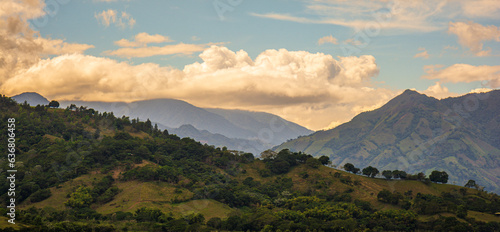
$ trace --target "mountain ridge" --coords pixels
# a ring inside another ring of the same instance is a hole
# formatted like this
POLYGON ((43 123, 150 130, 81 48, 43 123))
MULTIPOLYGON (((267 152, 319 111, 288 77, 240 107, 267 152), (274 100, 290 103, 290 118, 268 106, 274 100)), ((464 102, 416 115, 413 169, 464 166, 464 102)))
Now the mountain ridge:
POLYGON ((450 180, 462 185, 470 179, 474 179, 488 190, 500 192, 500 163, 495 160, 500 160, 500 129, 500 111, 495 107, 500 100, 500 89, 485 93, 468 94, 460 97, 438 100, 411 90, 407 90, 380 108, 357 115, 350 121, 330 130, 316 132, 310 135, 286 142, 274 148, 276 150, 287 148, 293 151, 302 151, 315 156, 325 155, 330 157, 334 164, 341 165, 350 162, 357 166, 376 166, 386 169, 398 169, 413 172, 423 172, 428 175, 432 169, 442 169, 450 173, 450 180))
MULTIPOLYGON (((196 140, 203 141, 215 146, 225 146, 229 149, 236 150, 241 150, 259 155, 263 151, 295 137, 312 133, 313 131, 275 115, 267 113, 242 110, 233 110, 209 108, 200 108, 182 100, 162 98, 129 102, 71 101, 60 101, 61 108, 66 108, 72 104, 89 107, 101 112, 113 112, 117 117, 126 116, 130 118, 138 118, 142 120, 150 119, 154 123, 158 124, 160 129, 167 129, 181 137, 190 137, 196 140), (194 128, 180 128, 186 125, 192 125, 194 128)), ((33 105, 47 105, 49 101, 37 93, 24 93, 13 97, 22 103, 26 100, 33 105), (37 99, 44 99, 47 101, 34 101, 37 99)))

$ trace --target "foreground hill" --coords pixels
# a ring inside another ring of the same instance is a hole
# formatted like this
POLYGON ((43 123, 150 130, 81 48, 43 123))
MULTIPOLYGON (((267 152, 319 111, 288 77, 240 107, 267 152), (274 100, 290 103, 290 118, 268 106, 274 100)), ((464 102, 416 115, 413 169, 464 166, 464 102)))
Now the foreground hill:
MULTIPOLYGON (((189 138, 181 138, 155 128, 150 123, 120 118, 90 109, 63 110, 19 105, 8 98, 0 97, 0 117, 4 122, 9 118, 16 118, 16 225, 1 223, 0 228, 10 228, 28 231, 284 231, 378 231, 382 230, 403 231, 500 231, 500 221, 493 213, 500 211, 500 196, 475 189, 411 180, 385 180, 350 174, 324 166, 329 160, 325 157, 317 159, 309 155, 282 150, 278 153, 268 152, 266 158, 257 161, 251 153, 236 152, 201 144, 189 138)), ((9 185, 6 181, 0 184, 2 204, 7 205, 11 198, 8 194, 9 185)), ((6 155, 0 159, 2 167, 7 167, 6 155)), ((0 130, 7 131, 7 123, 0 123, 0 130)), ((0 148, 2 154, 8 153, 4 143, 0 148)), ((1 133, 0 140, 7 141, 6 133, 1 133)), ((1 172, 2 178, 7 179, 7 172, 1 172)), ((7 215, 3 207, 0 214, 7 215)))
POLYGON ((463 185, 470 179, 476 180, 481 186, 485 186, 488 191, 500 192, 500 90, 483 93, 469 94, 464 96, 439 100, 432 98, 411 90, 407 90, 377 110, 362 113, 355 117, 349 122, 330 130, 322 131, 290 141, 278 146, 275 150, 287 148, 293 151, 300 151, 317 156, 325 155, 330 157, 334 164, 342 165, 349 162, 357 166, 375 166, 382 170, 386 169, 391 170, 397 169, 415 173, 422 172, 429 175, 432 170, 443 170, 450 174, 450 182, 463 185))

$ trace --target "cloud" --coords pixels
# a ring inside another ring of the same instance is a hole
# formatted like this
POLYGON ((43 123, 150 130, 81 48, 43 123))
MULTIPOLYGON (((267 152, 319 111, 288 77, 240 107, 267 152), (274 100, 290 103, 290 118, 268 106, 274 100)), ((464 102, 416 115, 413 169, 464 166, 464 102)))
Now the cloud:
POLYGON ((445 23, 435 23, 433 19, 447 17, 442 15, 447 2, 443 1, 430 0, 408 1, 402 0, 398 1, 374 0, 348 1, 340 0, 320 0, 316 1, 307 1, 301 16, 297 16, 286 13, 252 13, 253 16, 300 23, 325 24, 337 25, 362 30, 366 28, 389 29, 389 30, 420 31, 426 32, 438 30, 444 27, 445 23))
POLYGON ((106 27, 113 23, 116 23, 117 12, 111 9, 106 10, 108 11, 103 11, 100 13, 99 14, 95 13, 95 17, 98 21, 100 23, 106 27))
POLYGON ((429 58, 429 55, 426 49, 424 48, 419 48, 420 52, 421 51, 423 52, 418 53, 413 57, 416 58, 420 58, 418 57, 422 58, 427 59, 429 58))
POLYGON ((344 44, 350 44, 354 46, 358 46, 363 45, 363 42, 360 41, 353 38, 351 38, 346 40, 345 39, 344 44))
POLYGON ((443 82, 457 83, 461 83, 482 82, 483 85, 492 88, 496 88, 500 87, 500 66, 489 66, 487 65, 475 66, 467 64, 456 64, 440 70, 443 66, 439 65, 435 66, 425 66, 424 69, 427 74, 428 75, 422 76, 427 79, 438 79, 443 82))
POLYGON ((21 18, 26 19, 33 19, 45 15, 43 9, 45 6, 45 1, 41 0, 28 0, 12 1, 6 0, 8 1, 0 1, 0 17, 11 16, 15 15, 21 18))
POLYGON ((462 22, 450 22, 449 24, 448 33, 457 35, 458 41, 462 46, 466 47, 477 56, 489 56, 491 49, 487 50, 483 50, 483 42, 492 40, 500 42, 500 28, 493 25, 488 26, 484 26, 480 24, 470 21, 466 23, 462 22))
POLYGON ((263 51, 255 59, 251 59, 245 50, 233 51, 221 46, 212 46, 207 48, 199 55, 202 60, 185 66, 183 70, 150 63, 136 65, 111 59, 80 54, 68 54, 41 60, 10 78, 0 86, 0 91, 11 96, 26 91, 36 91, 52 99, 68 99, 110 101, 129 101, 156 98, 173 98, 185 100, 195 105, 205 107, 236 108, 271 112, 314 129, 321 129, 329 126, 334 121, 345 122, 358 113, 380 106, 396 95, 396 91, 373 87, 371 80, 377 76, 379 70, 373 56, 347 57, 334 58, 330 55, 303 51, 289 51, 285 49, 263 51))
POLYGON ((130 41, 126 39, 122 39, 118 41, 115 42, 115 44, 121 47, 141 47, 145 46, 150 43, 155 43, 174 42, 167 36, 163 36, 158 34, 154 35, 151 35, 147 33, 143 32, 144 33, 140 33, 135 36, 134 41, 130 41))
POLYGON ((42 46, 42 49, 41 54, 46 55, 56 55, 76 53, 83 53, 84 51, 94 47, 93 45, 83 44, 69 43, 65 42, 62 40, 58 39, 54 40, 42 38, 43 37, 39 37, 34 40, 34 41, 42 46))
POLYGON ((440 82, 435 82, 435 84, 431 86, 430 86, 424 91, 421 92, 427 95, 435 98, 440 99, 446 98, 452 96, 457 96, 460 94, 451 93, 447 87, 442 86, 440 82))
POLYGON ((49 55, 58 55, 68 53, 81 53, 88 49, 93 48, 93 45, 69 43, 59 39, 50 39, 39 36, 39 33, 30 28, 28 20, 37 18, 46 15, 43 9, 45 5, 44 1, 32 0, 26 0, 22 1, 0 1, 0 84, 8 79, 37 63, 40 59, 49 55))
POLYGON ((120 16, 120 14, 116 11, 111 9, 108 9, 108 10, 97 13, 94 15, 98 22, 106 27, 108 27, 112 24, 114 24, 119 27, 123 29, 128 28, 126 27, 133 28, 136 23, 136 21, 131 15, 126 12, 122 11, 120 16))
POLYGON ((319 39, 318 42, 319 45, 326 44, 324 43, 338 44, 338 42, 336 38, 331 35, 330 36, 326 36, 319 39))
POLYGON ((500 5, 497 0, 457 0, 453 1, 445 0, 416 0, 412 1, 402 0, 386 1, 388 0, 364 0, 356 1, 334 0, 317 0, 313 1, 304 1, 304 6, 303 11, 295 14, 270 12, 272 13, 251 13, 252 16, 300 23, 315 24, 327 24, 348 27, 358 30, 371 29, 376 28, 390 30, 397 33, 412 32, 430 32, 445 29, 450 20, 462 18, 483 18, 496 19, 500 18, 500 5))
POLYGON ((126 27, 133 28, 136 23, 136 21, 131 15, 126 12, 122 12, 121 15, 121 16, 118 20, 117 25, 123 29, 128 28, 126 27))
POLYGON ((113 56, 123 57, 127 58, 140 57, 140 58, 144 57, 148 57, 162 55, 167 55, 178 54, 189 55, 198 52, 202 51, 208 46, 204 44, 190 44, 178 43, 180 44, 161 46, 163 47, 154 46, 148 47, 130 48, 132 47, 121 48, 116 50, 110 51, 104 51, 103 54, 113 56))
POLYGON ((472 18, 493 18, 497 19, 500 18, 500 5, 498 1, 496 0, 477 0, 475 1, 462 1, 462 8, 465 16, 472 18))

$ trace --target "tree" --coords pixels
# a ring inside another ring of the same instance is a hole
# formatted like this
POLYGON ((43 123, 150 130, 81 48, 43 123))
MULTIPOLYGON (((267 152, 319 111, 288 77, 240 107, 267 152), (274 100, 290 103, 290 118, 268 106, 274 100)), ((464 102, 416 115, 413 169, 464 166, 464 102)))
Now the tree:
POLYGON ((351 172, 353 171, 355 167, 354 165, 350 163, 346 163, 345 165, 344 163, 344 168, 347 172, 351 172))
POLYGON ((419 172, 416 176, 416 179, 419 180, 424 180, 426 176, 425 175, 423 172, 419 172))
POLYGON ((470 180, 466 183, 464 187, 471 188, 476 188, 477 190, 478 186, 475 181, 476 180, 472 180, 472 179, 470 180))
POLYGON ((58 102, 54 100, 53 100, 47 105, 51 108, 58 108, 60 106, 59 102, 58 102))
POLYGON ((321 156, 319 159, 319 161, 322 163, 320 164, 326 165, 328 164, 330 160, 328 156, 321 156))
POLYGON ((407 177, 407 173, 404 171, 399 171, 399 178, 402 179, 406 179, 407 177))
POLYGON ((135 213, 135 218, 137 221, 138 222, 148 222, 146 221, 155 222, 159 222, 162 216, 164 216, 164 214, 161 210, 157 209, 147 208, 143 207, 141 208, 136 210, 135 213))
POLYGON ((429 177, 430 180, 434 182, 436 182, 447 183, 448 179, 448 175, 445 171, 439 172, 441 171, 434 170, 429 177))
POLYGON ((389 170, 384 170, 382 173, 383 176, 387 179, 391 179, 393 176, 393 172, 389 170))
POLYGON ((313 168, 318 168, 321 164, 321 163, 318 159, 314 158, 310 157, 312 158, 308 158, 306 161, 306 165, 307 165, 313 168))
POLYGON ((456 216, 457 214, 457 217, 461 218, 465 218, 467 215, 467 209, 465 205, 459 205, 457 209, 456 216))
POLYGON ((374 177, 379 173, 378 169, 371 166, 369 166, 365 168, 362 171, 363 175, 365 175, 373 178, 374 177))
POLYGON ((87 187, 81 186, 75 191, 75 192, 71 194, 70 199, 64 204, 72 208, 82 208, 89 207, 93 200, 93 198, 91 194, 91 189, 87 187))

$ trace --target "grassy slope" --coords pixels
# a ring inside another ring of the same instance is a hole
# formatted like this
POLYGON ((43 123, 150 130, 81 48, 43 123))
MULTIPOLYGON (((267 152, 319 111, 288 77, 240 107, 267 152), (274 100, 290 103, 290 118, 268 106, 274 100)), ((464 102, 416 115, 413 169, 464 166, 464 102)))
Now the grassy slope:
MULTIPOLYGON (((328 191, 341 193, 351 188, 354 190, 351 194, 352 198, 370 202, 376 208, 380 210, 385 209, 392 209, 397 207, 388 204, 382 203, 377 200, 377 193, 383 189, 403 193, 411 190, 414 196, 418 193, 439 195, 443 192, 449 192, 453 190, 457 191, 463 187, 454 185, 430 183, 428 186, 423 181, 409 180, 388 180, 376 178, 371 178, 364 176, 352 174, 347 172, 322 166, 318 169, 311 169, 303 165, 294 168, 283 177, 292 178, 294 185, 293 190, 305 191, 310 188, 314 190, 314 184, 319 181, 327 182, 328 191), (333 176, 335 172, 340 172, 342 176, 349 176, 354 181, 359 181, 360 185, 349 186, 341 183, 340 179, 333 176), (308 171, 309 177, 305 179, 301 178, 299 172, 308 171)), ((236 178, 241 181, 248 177, 252 177, 257 181, 264 182, 272 181, 277 177, 272 177, 262 178, 256 170, 265 168, 263 162, 258 161, 251 164, 244 165, 243 168, 247 170, 247 174, 242 174, 236 178)), ((473 217, 477 220, 484 221, 496 221, 500 222, 500 218, 493 215, 473 211, 469 211, 469 216, 473 217)), ((476 194, 478 190, 472 189, 468 189, 468 194, 476 194)))
MULTIPOLYGON (((168 213, 172 212, 176 216, 180 216, 195 212, 202 213, 207 220, 213 217, 219 217, 224 218, 236 209, 232 209, 228 206, 213 200, 192 200, 180 203, 170 203, 174 199, 190 199, 193 193, 186 189, 179 188, 183 193, 174 193, 177 186, 162 182, 149 182, 128 181, 124 182, 117 182, 116 186, 122 190, 112 201, 102 205, 92 205, 97 212, 104 214, 111 214, 118 211, 129 212, 133 212, 142 207, 160 208, 163 212, 168 213)), ((58 188, 54 187, 50 189, 52 193, 51 197, 41 202, 33 203, 29 203, 29 199, 22 203, 18 209, 25 209, 31 207, 35 207, 39 208, 50 207, 60 210, 66 209, 64 203, 68 200, 67 196, 76 186, 83 185, 91 186, 93 180, 98 180, 106 175, 103 174, 87 174, 74 179, 63 184, 58 188)))
MULTIPOLYGON (((292 178, 294 185, 293 190, 304 192, 308 190, 319 191, 313 186, 318 182, 324 182, 328 192, 337 192, 341 193, 351 188, 355 191, 351 193, 352 198, 370 202, 376 209, 394 209, 398 207, 376 201, 379 190, 386 189, 403 193, 409 190, 413 191, 413 195, 420 193, 439 195, 444 191, 448 192, 453 190, 457 190, 462 187, 452 185, 431 183, 427 185, 420 181, 400 180, 387 180, 367 177, 353 174, 323 166, 318 169, 313 169, 303 165, 294 168, 282 177, 292 178), (360 184, 351 186, 341 183, 340 179, 333 176, 335 172, 340 172, 343 177, 350 177, 352 181, 358 180, 360 184), (305 179, 298 174, 306 170, 310 176, 305 179)), ((178 186, 162 182, 149 182, 128 181, 115 183, 122 191, 116 196, 114 200, 103 205, 92 206, 101 214, 111 214, 118 211, 133 212, 139 208, 144 207, 158 208, 167 213, 172 213, 177 216, 193 213, 202 213, 207 220, 213 217, 225 218, 231 213, 238 210, 216 201, 207 199, 197 200, 190 200, 180 203, 172 203, 172 199, 188 199, 192 197, 193 193, 178 186), (182 190, 181 194, 174 192, 176 188, 182 190)), ((63 184, 58 188, 51 188, 53 196, 41 202, 30 204, 29 199, 19 206, 19 209, 25 209, 32 206, 41 208, 49 206, 58 209, 65 209, 64 204, 67 200, 66 196, 75 187, 82 184, 91 185, 92 181, 100 179, 105 175, 96 173, 82 176, 63 184)), ((274 181, 276 176, 263 178, 259 175, 257 170, 264 168, 264 164, 261 160, 248 164, 243 164, 242 168, 247 170, 246 174, 241 174, 235 177, 239 182, 248 177, 253 177, 255 181, 259 181, 263 183, 274 181)), ((493 215, 471 211, 468 215, 482 221, 500 221, 500 218, 493 215)), ((478 190, 468 189, 468 194, 475 194, 478 190)), ((422 216, 423 221, 431 217, 422 216)))

